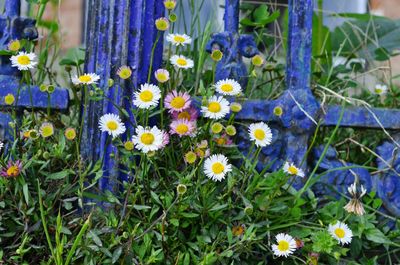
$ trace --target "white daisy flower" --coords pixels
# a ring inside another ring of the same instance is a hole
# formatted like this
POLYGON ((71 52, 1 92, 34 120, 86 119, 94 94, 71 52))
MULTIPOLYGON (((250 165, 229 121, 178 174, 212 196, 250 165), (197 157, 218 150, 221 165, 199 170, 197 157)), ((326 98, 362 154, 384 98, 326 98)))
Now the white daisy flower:
POLYGON ((16 55, 11 56, 10 61, 11 59, 12 67, 17 67, 19 71, 20 70, 28 70, 34 68, 37 64, 36 60, 35 62, 36 57, 37 56, 33 53, 22 52, 24 51, 20 52, 16 55))
POLYGON ((194 64, 193 60, 189 59, 182 55, 173 55, 170 59, 171 64, 179 68, 186 69, 193 68, 194 64))
POLYGON ((351 242, 353 235, 352 231, 351 231, 347 225, 347 224, 337 221, 336 224, 332 225, 332 224, 329 225, 328 230, 332 237, 339 241, 340 244, 348 244, 351 242))
POLYGON ((99 127, 102 132, 106 132, 114 138, 124 133, 126 129, 119 116, 115 114, 109 113, 102 116, 99 121, 99 127))
POLYGON ((180 46, 179 45, 183 46, 186 44, 191 44, 192 40, 191 37, 185 34, 169 34, 166 36, 166 40, 169 42, 170 42, 176 46, 180 46))
POLYGON ((258 122, 260 123, 254 123, 250 124, 249 129, 250 140, 255 141, 255 145, 259 147, 264 147, 271 144, 272 138, 272 132, 268 125, 267 124, 263 122, 258 122))
POLYGON ((151 127, 153 128, 147 127, 145 128, 139 125, 136 129, 136 133, 137 134, 132 137, 132 141, 137 149, 142 151, 143 153, 147 153, 151 151, 156 151, 161 148, 162 148, 163 144, 163 138, 164 140, 163 132, 155 126, 151 127))
POLYGON ((75 85, 79 85, 83 84, 84 85, 88 85, 97 83, 100 79, 99 75, 98 75, 94 73, 86 73, 84 74, 79 76, 75 75, 76 76, 72 77, 72 83, 75 85))
POLYGON ((232 171, 232 167, 229 163, 227 158, 223 155, 221 154, 217 154, 209 157, 205 160, 204 165, 204 172, 207 176, 209 178, 213 180, 214 181, 222 181, 227 173, 232 171))
POLYGON ((272 249, 273 251, 276 256, 282 256, 286 257, 290 255, 295 251, 297 246, 294 238, 287 234, 281 233, 277 235, 276 236, 276 244, 272 245, 272 249))
POLYGON ((378 95, 385 95, 387 93, 388 89, 389 88, 385 85, 377 84, 374 89, 374 93, 378 95))
POLYGON ((229 103, 226 99, 221 96, 212 96, 208 101, 207 106, 203 106, 201 107, 201 111, 205 117, 212 119, 220 119, 224 117, 228 114, 230 110, 229 103))
POLYGON ((219 81, 215 84, 216 90, 219 93, 225 95, 231 96, 235 96, 241 93, 242 91, 241 85, 236 81, 232 79, 224 79, 226 80, 221 80, 219 81))
POLYGON ((284 172, 290 175, 292 175, 300 177, 304 177, 305 175, 303 170, 295 166, 294 163, 285 162, 283 170, 284 170, 284 172))
POLYGON ((136 107, 143 109, 149 109, 150 107, 157 106, 158 102, 161 97, 161 91, 159 87, 155 85, 149 84, 142 84, 140 90, 135 92, 134 94, 134 98, 133 103, 136 107))

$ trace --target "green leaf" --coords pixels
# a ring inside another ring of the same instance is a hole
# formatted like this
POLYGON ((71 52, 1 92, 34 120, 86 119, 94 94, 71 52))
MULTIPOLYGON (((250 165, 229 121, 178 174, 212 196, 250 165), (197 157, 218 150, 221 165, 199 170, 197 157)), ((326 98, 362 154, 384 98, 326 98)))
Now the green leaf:
POLYGON ((63 59, 61 60, 59 64, 62 66, 64 65, 75 66, 79 66, 84 63, 85 57, 85 53, 84 49, 80 48, 73 48, 69 49, 63 59))
POLYGON ((181 213, 182 216, 188 218, 195 218, 199 216, 199 214, 195 213, 181 213))
POLYGON ((119 259, 122 253, 122 248, 120 245, 113 253, 112 258, 112 262, 113 264, 117 262, 119 259))
POLYGON ((25 183, 23 186, 23 190, 24 198, 27 204, 29 204, 29 192, 28 185, 25 183))
POLYGON ((96 233, 91 230, 90 232, 89 230, 88 237, 91 238, 94 242, 94 243, 100 247, 104 246, 103 245, 101 240, 96 233))
POLYGON ((65 178, 71 174, 72 174, 75 172, 69 169, 66 170, 54 173, 51 173, 47 175, 46 180, 57 180, 65 178))
POLYGON ((381 244, 389 243, 393 242, 387 238, 379 229, 375 228, 371 229, 366 229, 364 232, 367 239, 373 242, 381 244))
POLYGON ((140 211, 141 210, 147 210, 151 209, 151 207, 146 205, 134 205, 133 208, 140 211))

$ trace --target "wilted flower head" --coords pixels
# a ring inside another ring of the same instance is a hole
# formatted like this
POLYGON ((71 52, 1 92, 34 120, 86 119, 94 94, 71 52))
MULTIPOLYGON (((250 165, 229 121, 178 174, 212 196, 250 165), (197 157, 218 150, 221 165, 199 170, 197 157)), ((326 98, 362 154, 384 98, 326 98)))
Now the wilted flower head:
POLYGON ((118 69, 117 74, 120 78, 126 80, 124 79, 128 79, 132 75, 132 71, 130 67, 128 66, 122 66, 118 69))
POLYGON ((170 78, 169 72, 165 69, 160 69, 156 70, 154 74, 157 81, 161 83, 163 83, 167 82, 170 78))
POLYGON ((353 213, 357 215, 361 216, 365 214, 365 212, 361 199, 366 193, 366 189, 361 185, 359 194, 357 191, 356 183, 352 183, 348 188, 348 191, 352 197, 348 203, 344 206, 344 209, 349 213, 353 213))
POLYGON ((155 22, 155 25, 157 29, 157 30, 162 31, 167 31, 169 28, 169 20, 166 18, 164 17, 160 17, 162 18, 158 18, 155 22))
POLYGON ((171 10, 175 8, 176 6, 176 0, 164 0, 164 2, 163 2, 166 9, 171 10))
POLYGON ((75 139, 76 135, 76 130, 73 128, 67 128, 65 131, 64 136, 65 134, 66 139, 67 139, 71 141, 75 139))
POLYGON ((7 48, 10 51, 15 52, 20 50, 21 48, 21 44, 19 40, 11 40, 8 45, 7 48))
POLYGON ((22 170, 22 163, 19 159, 15 162, 9 161, 7 167, 3 168, 0 174, 1 175, 7 178, 19 176, 22 170))
POLYGON ((54 128, 52 123, 46 122, 42 124, 39 130, 40 133, 43 138, 46 138, 52 136, 54 133, 54 128))

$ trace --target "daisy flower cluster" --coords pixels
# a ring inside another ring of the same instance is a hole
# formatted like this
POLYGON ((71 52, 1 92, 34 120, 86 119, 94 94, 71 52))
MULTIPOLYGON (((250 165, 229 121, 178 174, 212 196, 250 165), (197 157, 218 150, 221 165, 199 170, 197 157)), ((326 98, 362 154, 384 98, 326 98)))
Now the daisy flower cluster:
MULTIPOLYGON (((283 233, 278 233, 275 238, 276 243, 271 246, 273 252, 275 256, 282 257, 287 257, 291 255, 298 249, 304 247, 304 242, 291 236, 291 235, 283 233)), ((353 234, 347 224, 338 221, 338 222, 329 225, 327 229, 332 238, 336 240, 340 245, 350 244, 353 236, 353 234)))

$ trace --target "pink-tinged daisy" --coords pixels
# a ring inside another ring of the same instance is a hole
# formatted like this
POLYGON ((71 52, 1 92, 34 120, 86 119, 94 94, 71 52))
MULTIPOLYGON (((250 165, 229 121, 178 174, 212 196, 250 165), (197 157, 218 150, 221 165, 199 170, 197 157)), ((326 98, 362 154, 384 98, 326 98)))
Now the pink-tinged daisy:
POLYGON ((178 92, 174 90, 166 95, 164 102, 165 106, 169 111, 170 113, 175 112, 181 112, 186 109, 190 107, 191 102, 190 95, 186 92, 178 92))
POLYGON ((18 177, 22 171, 22 163, 19 159, 15 162, 9 161, 7 167, 3 168, 0 173, 1 176, 8 178, 14 177, 18 177))
POLYGON ((162 141, 161 148, 163 148, 169 144, 170 140, 170 138, 168 132, 164 131, 161 132, 163 132, 162 137, 162 141))
POLYGON ((176 134, 180 136, 180 137, 189 135, 193 135, 194 131, 195 131, 196 127, 195 123, 187 120, 185 119, 180 119, 178 120, 174 120, 170 125, 171 130, 170 131, 171 134, 176 134))
POLYGON ((159 69, 155 71, 154 75, 158 82, 163 83, 167 82, 170 78, 170 74, 169 74, 168 70, 164 69, 159 69))
POLYGON ((172 115, 173 119, 177 120, 178 119, 185 119, 191 121, 196 121, 198 117, 199 114, 196 108, 195 107, 191 107, 181 112, 173 112, 172 115))

